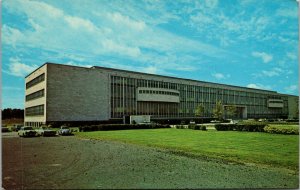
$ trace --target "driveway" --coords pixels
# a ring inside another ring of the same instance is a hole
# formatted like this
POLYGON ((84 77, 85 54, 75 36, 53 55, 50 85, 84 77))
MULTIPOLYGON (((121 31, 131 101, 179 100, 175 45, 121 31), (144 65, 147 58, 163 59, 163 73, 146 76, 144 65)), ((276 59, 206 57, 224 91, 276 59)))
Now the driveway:
POLYGON ((81 139, 74 136, 58 137, 46 137, 24 138, 17 137, 12 134, 2 136, 3 166, 2 176, 3 180, 3 188, 8 189, 83 189, 116 188, 120 189, 163 188, 176 189, 181 188, 246 188, 298 188, 298 176, 287 170, 260 167, 248 165, 239 165, 177 155, 168 151, 116 142, 81 139))

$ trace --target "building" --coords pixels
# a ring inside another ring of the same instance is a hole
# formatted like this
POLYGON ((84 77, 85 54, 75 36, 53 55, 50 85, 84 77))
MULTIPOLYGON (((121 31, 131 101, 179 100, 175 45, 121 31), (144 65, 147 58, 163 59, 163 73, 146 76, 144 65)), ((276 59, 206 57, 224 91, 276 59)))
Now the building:
POLYGON ((190 119, 195 118, 195 108, 200 104, 204 105, 205 111, 203 117, 212 117, 212 112, 215 105, 218 100, 222 101, 224 108, 234 105, 237 111, 236 117, 244 119, 249 118, 286 118, 297 117, 298 101, 298 96, 294 96, 278 93, 274 91, 263 90, 220 84, 165 76, 135 72, 101 67, 96 66, 89 68, 50 63, 46 63, 25 77, 25 125, 38 126, 42 124, 48 124, 52 122, 99 121, 121 121, 125 116, 136 115, 151 115, 152 119, 164 120, 181 119, 190 119))

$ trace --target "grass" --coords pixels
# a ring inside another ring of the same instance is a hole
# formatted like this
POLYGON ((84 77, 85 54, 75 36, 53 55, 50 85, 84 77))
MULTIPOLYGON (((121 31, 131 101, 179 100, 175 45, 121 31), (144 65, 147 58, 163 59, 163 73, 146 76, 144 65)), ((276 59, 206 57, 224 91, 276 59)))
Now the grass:
POLYGON ((220 131, 211 130, 207 131, 202 131, 185 129, 155 129, 151 130, 134 130, 112 131, 80 132, 75 134, 79 137, 83 138, 118 141, 135 144, 154 147, 165 148, 174 151, 182 152, 196 156, 220 159, 228 161, 232 161, 242 163, 250 163, 290 169, 297 171, 298 169, 298 164, 299 142, 298 135, 283 135, 252 132, 220 131))
POLYGON ((273 124, 268 124, 268 126, 279 128, 288 129, 292 129, 290 128, 295 129, 299 129, 299 125, 287 125, 273 124))

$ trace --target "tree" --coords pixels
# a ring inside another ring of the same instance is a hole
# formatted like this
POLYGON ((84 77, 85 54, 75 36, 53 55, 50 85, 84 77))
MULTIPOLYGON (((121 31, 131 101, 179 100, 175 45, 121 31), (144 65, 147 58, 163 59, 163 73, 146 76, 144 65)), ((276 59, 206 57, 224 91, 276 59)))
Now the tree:
POLYGON ((235 118, 237 113, 237 109, 236 106, 232 105, 230 106, 226 106, 226 116, 227 114, 228 118, 233 119, 235 118))
POLYGON ((222 102, 220 101, 221 100, 217 101, 214 109, 213 110, 213 117, 217 118, 220 122, 221 121, 223 120, 223 115, 224 111, 222 102))
POLYGON ((197 117, 201 117, 202 121, 203 124, 204 109, 204 108, 203 104, 200 104, 196 107, 195 112, 195 116, 197 117))
POLYGON ((7 109, 3 109, 2 112, 2 118, 3 120, 6 119, 18 118, 23 119, 24 117, 24 110, 22 109, 17 109, 5 108, 7 109))

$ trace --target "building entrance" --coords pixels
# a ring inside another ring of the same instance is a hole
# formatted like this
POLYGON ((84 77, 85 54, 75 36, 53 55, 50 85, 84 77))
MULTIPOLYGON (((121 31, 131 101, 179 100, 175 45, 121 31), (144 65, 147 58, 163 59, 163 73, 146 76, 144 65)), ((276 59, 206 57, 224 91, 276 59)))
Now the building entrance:
POLYGON ((224 115, 226 119, 247 119, 247 107, 245 106, 226 105, 224 107, 224 115), (233 110, 232 107, 235 107, 233 110))

